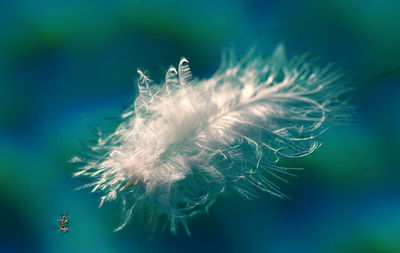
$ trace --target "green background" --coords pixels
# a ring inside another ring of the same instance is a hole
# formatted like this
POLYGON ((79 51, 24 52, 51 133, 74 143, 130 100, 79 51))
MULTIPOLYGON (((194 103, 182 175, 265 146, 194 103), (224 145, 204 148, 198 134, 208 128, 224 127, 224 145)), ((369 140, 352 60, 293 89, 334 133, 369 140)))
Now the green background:
POLYGON ((0 252, 376 252, 400 252, 400 70, 400 2, 375 0, 303 1, 154 1, 81 1, 19 0, 15 1, 0 1, 0 252), (289 162, 306 169, 282 189, 293 200, 280 200, 266 194, 250 202, 238 196, 227 194, 212 207, 210 214, 195 218, 189 223, 193 236, 188 238, 182 230, 176 237, 164 232, 157 232, 149 241, 150 231, 137 219, 121 232, 113 233, 120 220, 119 205, 107 204, 102 209, 97 209, 99 195, 73 189, 86 181, 71 177, 75 167, 67 162, 81 148, 80 141, 87 142, 94 138, 86 123, 112 131, 116 123, 105 118, 119 115, 136 97, 136 68, 148 69, 153 80, 160 81, 171 64, 177 64, 182 55, 189 59, 194 75, 203 78, 211 76, 218 66, 223 48, 232 48, 240 57, 253 45, 267 55, 281 42, 285 44, 288 54, 293 56, 307 51, 322 64, 333 62, 351 78, 352 102, 357 108, 356 124, 329 129, 323 138, 323 146, 309 157, 289 162), (59 213, 68 212, 71 223, 69 233, 63 234, 56 229, 59 213))

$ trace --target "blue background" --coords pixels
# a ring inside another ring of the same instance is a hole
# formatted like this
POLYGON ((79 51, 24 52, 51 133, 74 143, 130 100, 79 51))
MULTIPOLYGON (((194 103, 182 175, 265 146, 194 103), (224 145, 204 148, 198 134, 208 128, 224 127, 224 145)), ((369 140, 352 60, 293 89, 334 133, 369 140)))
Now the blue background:
POLYGON ((271 2, 267 1, 134 1, 45 1, 0 1, 0 252, 400 252, 400 55, 400 1, 360 0, 321 1, 317 0, 271 2), (217 69, 223 48, 233 48, 237 55, 242 55, 253 45, 268 55, 280 41, 284 43, 290 56, 306 52, 318 57, 321 64, 333 62, 347 73, 355 90, 349 94, 358 111, 355 125, 332 128, 323 137, 323 146, 309 157, 287 162, 306 169, 282 188, 293 200, 280 200, 266 194, 251 202, 228 193, 214 205, 210 214, 195 218, 189 223, 193 236, 188 238, 183 231, 175 237, 165 232, 158 232, 149 240, 150 232, 140 220, 136 220, 121 232, 113 233, 120 220, 119 205, 109 204, 98 210, 98 194, 72 190, 86 181, 71 177, 75 167, 67 162, 81 148, 80 141, 87 142, 94 138, 87 125, 99 125, 106 131, 112 131, 117 124, 104 118, 118 116, 136 96, 136 67, 149 70, 153 79, 160 82, 170 64, 177 64, 182 55, 188 58, 195 76, 207 78, 217 69), (63 234, 56 230, 58 214, 68 212, 71 223, 69 233, 63 234))

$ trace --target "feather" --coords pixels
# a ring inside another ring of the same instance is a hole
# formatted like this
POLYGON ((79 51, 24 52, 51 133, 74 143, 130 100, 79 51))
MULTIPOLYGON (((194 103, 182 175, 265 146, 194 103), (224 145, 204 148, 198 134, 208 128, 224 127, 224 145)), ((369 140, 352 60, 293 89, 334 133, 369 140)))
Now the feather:
POLYGON ((308 62, 306 56, 296 57, 289 61, 285 55, 283 47, 279 46, 271 57, 266 58, 250 53, 239 61, 225 60, 211 78, 203 80, 193 79, 187 58, 182 58, 177 69, 171 65, 166 74, 165 82, 157 86, 140 69, 138 83, 139 94, 134 103, 122 116, 123 120, 115 132, 98 140, 88 160, 76 157, 72 159, 83 164, 74 175, 88 177, 93 181, 83 187, 102 193, 100 206, 106 201, 121 199, 125 219, 116 230, 123 229, 135 211, 150 207, 147 220, 153 220, 162 215, 167 216, 172 234, 176 232, 180 224, 190 234, 187 223, 189 218, 208 211, 217 198, 227 190, 235 191, 246 198, 254 198, 264 191, 281 198, 287 197, 278 186, 279 181, 287 182, 287 178, 293 175, 293 168, 279 167, 278 160, 283 157, 294 158, 307 156, 320 146, 319 136, 332 124, 346 121, 351 118, 351 106, 339 99, 340 95, 348 90, 343 77, 338 71, 331 71, 330 67, 320 68, 308 62))

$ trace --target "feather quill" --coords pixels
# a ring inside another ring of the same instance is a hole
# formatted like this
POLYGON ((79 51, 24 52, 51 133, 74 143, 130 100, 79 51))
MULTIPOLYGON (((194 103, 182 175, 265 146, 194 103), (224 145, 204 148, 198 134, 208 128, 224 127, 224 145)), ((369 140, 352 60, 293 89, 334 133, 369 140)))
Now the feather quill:
POLYGON ((100 206, 106 201, 121 199, 124 219, 117 231, 123 228, 131 218, 134 211, 150 207, 146 217, 151 223, 163 214, 167 216, 172 234, 176 232, 180 223, 190 236, 187 219, 208 211, 209 208, 224 191, 232 190, 247 198, 253 198, 263 191, 281 198, 287 197, 278 186, 279 181, 286 181, 293 169, 279 166, 278 161, 281 157, 296 158, 309 155, 320 146, 319 137, 329 125, 346 121, 351 117, 351 106, 337 97, 348 90, 341 74, 337 71, 331 71, 330 67, 320 68, 308 62, 306 55, 287 60, 283 46, 278 46, 273 55, 267 58, 250 53, 240 61, 224 60, 217 72, 210 78, 203 80, 193 79, 187 59, 182 58, 177 69, 172 66, 168 69, 164 82, 160 85, 155 84, 139 69, 138 89, 139 94, 134 103, 122 116, 122 122, 115 132, 105 137, 100 135, 97 144, 91 148, 90 154, 74 157, 73 161, 82 164, 74 176, 88 176, 93 182, 82 186, 102 193, 100 206))

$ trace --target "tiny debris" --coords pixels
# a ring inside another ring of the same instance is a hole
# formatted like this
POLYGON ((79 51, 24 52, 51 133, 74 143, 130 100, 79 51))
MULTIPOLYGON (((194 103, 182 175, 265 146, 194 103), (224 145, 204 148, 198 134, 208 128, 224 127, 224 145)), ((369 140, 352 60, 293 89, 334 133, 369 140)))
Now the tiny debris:
POLYGON ((65 213, 60 215, 60 219, 58 220, 59 224, 58 228, 59 228, 60 231, 66 233, 64 232, 68 232, 68 230, 69 220, 67 219, 68 213, 65 213))

